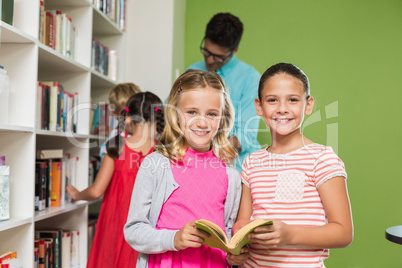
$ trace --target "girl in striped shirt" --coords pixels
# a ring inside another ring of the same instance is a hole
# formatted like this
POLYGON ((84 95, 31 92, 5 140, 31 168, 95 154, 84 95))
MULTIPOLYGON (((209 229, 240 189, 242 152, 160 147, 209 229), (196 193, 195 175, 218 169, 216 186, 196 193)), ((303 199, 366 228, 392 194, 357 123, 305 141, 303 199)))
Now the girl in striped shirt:
POLYGON ((255 104, 258 115, 262 116, 270 130, 272 141, 271 145, 248 156, 243 164, 242 178, 243 186, 239 213, 233 232, 239 229, 253 219, 259 218, 273 220, 273 225, 255 228, 255 233, 249 234, 249 238, 257 243, 250 244, 250 257, 242 267, 286 267, 290 268, 315 267, 325 267, 323 262, 329 255, 329 248, 340 248, 348 246, 353 238, 353 228, 350 205, 346 185, 346 173, 343 163, 330 147, 314 143, 302 135, 301 126, 304 116, 311 114, 315 99, 310 95, 309 82, 304 72, 294 65, 286 63, 279 63, 268 68, 260 79, 258 94, 255 104))

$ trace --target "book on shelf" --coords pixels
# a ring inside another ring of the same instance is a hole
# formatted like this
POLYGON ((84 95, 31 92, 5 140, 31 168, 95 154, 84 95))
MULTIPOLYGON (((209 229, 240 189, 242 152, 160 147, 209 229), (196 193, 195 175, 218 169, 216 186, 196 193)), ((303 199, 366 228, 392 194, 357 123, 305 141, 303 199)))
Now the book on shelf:
POLYGON ((63 149, 45 149, 41 150, 37 150, 37 159, 59 159, 63 158, 63 149))
POLYGON ((35 232, 35 239, 52 239, 53 243, 53 247, 52 250, 54 258, 53 259, 55 268, 61 268, 62 262, 62 236, 63 230, 60 228, 53 228, 49 229, 36 229, 35 232))
POLYGON ((14 4, 14 0, 3 0, 1 1, 0 2, 0 19, 5 22, 9 24, 9 25, 13 25, 14 4))
POLYGON ((36 162, 35 165, 35 210, 40 211, 45 209, 46 207, 46 200, 47 178, 48 174, 47 163, 45 162, 36 162))
POLYGON ((210 221, 203 219, 201 219, 195 222, 196 228, 204 231, 210 234, 211 236, 205 240, 204 244, 212 248, 218 248, 222 250, 227 253, 230 253, 234 255, 239 255, 243 247, 248 244, 253 243, 253 241, 248 239, 247 235, 253 232, 255 228, 260 226, 267 225, 272 225, 273 221, 268 221, 261 219, 256 219, 247 224, 237 231, 229 241, 224 231, 216 224, 210 221))
POLYGON ((4 165, 0 167, 0 190, 1 188, 0 195, 0 221, 7 220, 11 219, 10 218, 10 166, 4 165))
POLYGON ((41 0, 39 7, 39 41, 45 45, 51 48, 65 56, 74 59, 75 53, 76 32, 76 28, 73 24, 70 16, 60 10, 45 10, 45 2, 41 0))
POLYGON ((109 53, 109 48, 96 39, 93 39, 92 44, 92 60, 91 65, 93 70, 95 70, 100 73, 107 76, 108 74, 108 65, 109 59, 108 61, 109 53))
POLYGON ((71 253, 71 238, 70 231, 63 230, 62 237, 62 267, 70 267, 71 253))
POLYGON ((14 259, 10 259, 2 263, 1 266, 3 268, 23 268, 22 264, 22 260, 18 258, 12 258, 14 259))
POLYGON ((62 205, 62 199, 61 201, 62 195, 62 162, 60 161, 53 161, 52 163, 52 167, 51 188, 51 206, 53 207, 57 207, 62 205))
POLYGON ((117 50, 109 50, 109 54, 108 69, 108 75, 112 80, 117 81, 117 68, 118 54, 117 50))
POLYGON ((80 262, 79 258, 80 254, 79 242, 80 236, 79 230, 70 230, 71 238, 71 251, 70 249, 71 254, 70 259, 70 267, 75 268, 79 268, 80 266, 80 262))
POLYGON ((0 264, 1 264, 6 261, 8 260, 17 258, 17 252, 15 251, 8 251, 0 255, 0 264))
POLYGON ((95 8, 99 10, 107 16, 111 21, 115 22, 119 29, 124 30, 125 28, 125 9, 126 1, 124 0, 108 0, 110 1, 102 0, 93 0, 93 4, 95 8))
POLYGON ((77 116, 73 110, 74 106, 78 105, 78 92, 71 93, 65 90, 65 88, 59 82, 53 81, 38 81, 37 88, 37 95, 36 128, 61 132, 76 132, 77 116))
POLYGON ((48 150, 37 150, 37 155, 35 173, 36 182, 35 187, 35 208, 36 206, 38 211, 43 209, 43 202, 45 207, 54 206, 61 206, 67 203, 71 203, 72 201, 71 197, 67 194, 66 187, 70 184, 76 187, 77 169, 79 158, 71 155, 72 154, 64 154, 62 149, 50 149, 48 150), (42 202, 37 204, 37 201, 42 202), (42 178, 41 181, 38 179, 42 178))
POLYGON ((5 166, 6 165, 5 162, 5 156, 4 155, 0 155, 0 166, 5 166))
POLYGON ((54 245, 53 247, 54 239, 52 238, 46 238, 45 241, 45 267, 54 267, 54 251, 53 253, 54 245))
POLYGON ((96 104, 92 123, 91 134, 95 135, 108 136, 111 131, 115 128, 116 128, 117 122, 117 121, 113 115, 109 107, 109 104, 105 103, 101 103, 97 105, 96 104))
POLYGON ((34 251, 34 268, 39 268, 39 249, 35 244, 34 251))
POLYGON ((45 243, 44 239, 39 239, 39 267, 45 267, 45 243))

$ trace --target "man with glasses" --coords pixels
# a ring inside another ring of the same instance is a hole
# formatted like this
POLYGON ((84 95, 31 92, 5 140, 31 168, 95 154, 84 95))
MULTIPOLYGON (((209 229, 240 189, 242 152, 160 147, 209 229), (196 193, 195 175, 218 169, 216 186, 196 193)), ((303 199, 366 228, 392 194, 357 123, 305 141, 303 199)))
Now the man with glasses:
POLYGON ((205 71, 216 71, 222 78, 229 91, 231 99, 235 109, 235 118, 234 127, 230 134, 230 141, 239 153, 239 158, 236 162, 236 167, 241 173, 241 167, 244 159, 251 153, 260 148, 257 139, 257 133, 259 126, 260 118, 257 116, 254 101, 257 97, 258 86, 260 75, 253 67, 236 58, 236 54, 238 50, 243 31, 243 25, 239 18, 229 13, 219 13, 214 15, 207 25, 205 35, 201 42, 200 48, 201 52, 204 57, 204 61, 197 62, 188 67, 188 69, 197 69, 205 71))

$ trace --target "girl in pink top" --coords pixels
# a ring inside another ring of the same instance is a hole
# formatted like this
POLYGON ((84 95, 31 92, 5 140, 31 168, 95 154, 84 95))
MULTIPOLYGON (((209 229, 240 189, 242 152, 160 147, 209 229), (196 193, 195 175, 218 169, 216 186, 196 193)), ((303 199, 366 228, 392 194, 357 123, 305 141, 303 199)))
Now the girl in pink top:
POLYGON ((195 228, 194 220, 205 219, 214 222, 226 231, 226 235, 231 236, 231 229, 237 215, 241 190, 241 178, 235 168, 229 165, 237 155, 226 137, 233 125, 233 108, 226 87, 218 74, 197 70, 188 70, 175 81, 166 103, 166 125, 156 151, 145 158, 139 170, 133 192, 128 218, 124 230, 126 241, 141 254, 137 262, 137 267, 173 267, 178 268, 196 267, 215 268, 241 264, 248 256, 248 248, 243 248, 242 254, 237 256, 225 253, 219 249, 206 247, 203 243, 208 234, 195 228))
POLYGON ((255 267, 320 268, 325 267, 323 262, 328 256, 328 248, 339 248, 348 246, 353 238, 353 227, 350 206, 346 184, 346 172, 343 164, 331 148, 311 142, 300 132, 304 116, 311 114, 315 100, 310 95, 308 78, 298 67, 287 63, 280 63, 269 67, 261 77, 258 92, 259 96, 255 101, 257 114, 262 116, 270 130, 272 141, 271 145, 248 156, 244 162, 242 174, 243 186, 240 210, 234 231, 248 223, 250 219, 259 218, 273 220, 273 225, 255 228, 255 233, 249 234, 249 238, 257 243, 250 245, 250 258, 244 263, 244 267, 255 267))

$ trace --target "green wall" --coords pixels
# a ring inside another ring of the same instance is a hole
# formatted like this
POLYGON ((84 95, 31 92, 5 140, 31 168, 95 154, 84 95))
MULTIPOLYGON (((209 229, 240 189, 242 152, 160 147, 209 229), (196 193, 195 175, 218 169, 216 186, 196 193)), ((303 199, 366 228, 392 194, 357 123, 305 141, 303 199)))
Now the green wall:
MULTIPOLYGON (((402 225, 402 173, 400 168, 402 147, 402 64, 402 1, 378 0, 360 1, 341 0, 337 1, 289 0, 278 1, 264 0, 187 0, 186 5, 185 44, 185 66, 202 59, 198 48, 208 21, 216 12, 231 12, 240 17, 244 24, 245 30, 238 54, 238 58, 254 66, 261 73, 273 64, 283 61, 293 63, 303 69, 310 78, 312 95, 316 98, 315 113, 305 120, 304 134, 313 141, 334 146, 339 155, 345 163, 348 174, 348 185, 354 219, 355 235, 353 243, 347 248, 331 250, 330 257, 326 262, 326 267, 352 268, 365 267, 402 267, 402 247, 385 239, 385 228, 396 225, 402 225)), ((263 126, 258 140, 263 144, 269 143, 269 134, 263 126)))

